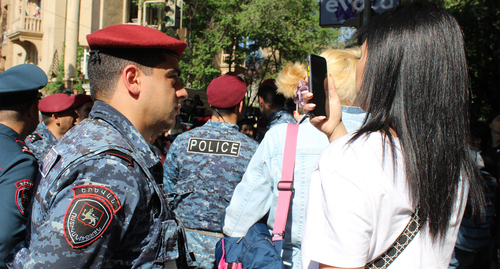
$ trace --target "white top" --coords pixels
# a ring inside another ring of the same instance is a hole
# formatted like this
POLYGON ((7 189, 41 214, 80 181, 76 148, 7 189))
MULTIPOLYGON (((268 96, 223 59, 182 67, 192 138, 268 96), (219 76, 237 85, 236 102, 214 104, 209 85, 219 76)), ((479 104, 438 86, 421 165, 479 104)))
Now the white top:
MULTIPOLYGON (((388 140, 385 150, 385 158, 383 158, 382 137, 380 133, 373 133, 358 139, 352 144, 346 144, 353 135, 347 135, 332 142, 322 155, 312 173, 308 203, 306 207, 306 222, 302 244, 302 268, 318 268, 317 263, 311 260, 332 266, 350 268, 362 267, 388 249, 405 228, 409 221, 414 210, 410 201, 405 177, 403 156, 399 146, 399 141, 395 137, 397 162, 395 172, 388 140)), ((388 268, 447 268, 454 248, 460 223, 466 202, 466 197, 460 186, 458 199, 451 217, 451 222, 444 241, 439 240, 433 245, 426 224, 409 245, 388 268)))

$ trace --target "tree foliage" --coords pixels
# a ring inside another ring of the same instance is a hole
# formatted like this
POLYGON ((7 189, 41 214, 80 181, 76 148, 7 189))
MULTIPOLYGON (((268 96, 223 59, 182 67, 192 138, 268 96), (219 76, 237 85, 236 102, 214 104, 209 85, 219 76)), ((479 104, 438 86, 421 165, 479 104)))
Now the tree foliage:
POLYGON ((230 72, 243 73, 248 85, 257 84, 268 78, 273 78, 285 63, 289 61, 304 61, 308 53, 318 53, 328 47, 337 46, 339 31, 336 29, 323 29, 319 27, 319 3, 313 0, 185 0, 183 23, 187 30, 186 40, 188 47, 185 52, 181 64, 182 76, 186 84, 194 88, 202 89, 206 88, 212 79, 221 74, 214 64, 215 57, 222 51, 230 55, 226 60, 230 72))
MULTIPOLYGON (((64 82, 64 57, 65 45, 63 42, 63 46, 61 58, 56 68, 57 72, 57 75, 55 79, 47 84, 44 88, 44 92, 51 94, 60 93, 66 93, 65 83, 64 82)), ((77 49, 77 60, 75 72, 75 83, 72 88, 77 89, 79 94, 81 93, 85 93, 85 90, 83 88, 83 82, 82 78, 80 78, 82 66, 81 65, 81 60, 84 56, 84 48, 80 46, 77 49)), ((50 78, 51 74, 50 73, 46 75, 50 78)))
MULTIPOLYGON (((496 0, 431 0, 447 9, 457 20, 460 25, 463 32, 466 45, 466 54, 471 84, 472 100, 471 107, 472 119, 486 119, 492 112, 500 112, 500 1, 496 0)), ((411 2, 413 0, 404 0, 403 3, 411 2)))
POLYGON ((472 102, 471 107, 474 118, 485 118, 494 111, 498 112, 500 108, 500 1, 496 0, 447 0, 444 5, 455 17, 463 29, 466 45, 466 54, 471 82, 472 94, 472 102))

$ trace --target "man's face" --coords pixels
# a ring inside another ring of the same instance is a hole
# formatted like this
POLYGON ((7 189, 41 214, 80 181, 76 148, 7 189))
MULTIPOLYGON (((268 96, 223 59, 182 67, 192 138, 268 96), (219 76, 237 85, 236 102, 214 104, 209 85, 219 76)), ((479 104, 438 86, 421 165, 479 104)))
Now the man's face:
POLYGON ((500 115, 496 116, 490 124, 490 127, 492 131, 496 133, 500 133, 500 115))
POLYGON ((259 109, 263 118, 266 118, 271 114, 267 112, 266 105, 264 99, 260 96, 258 97, 259 101, 259 109))
POLYGON ((78 115, 78 117, 76 120, 76 124, 80 123, 81 122, 85 119, 89 117, 89 114, 92 108, 93 104, 94 103, 90 101, 82 105, 75 109, 78 115))
POLYGON ((254 131, 254 130, 253 126, 248 124, 243 124, 245 125, 242 125, 241 133, 245 134, 250 137, 253 137, 254 131))
POLYGON ((146 113, 149 117, 147 120, 149 125, 155 126, 158 132, 165 131, 173 127, 175 123, 175 116, 180 113, 181 101, 187 98, 187 93, 179 79, 180 71, 178 61, 175 57, 169 55, 167 56, 167 61, 155 67, 152 75, 144 77, 144 82, 142 85, 144 89, 144 96, 147 103, 146 113))
POLYGON ((54 113, 58 115, 58 122, 59 122, 58 126, 61 132, 61 133, 65 133, 70 129, 76 124, 76 120, 78 117, 78 113, 77 115, 76 111, 72 108, 69 109, 58 113, 54 113))

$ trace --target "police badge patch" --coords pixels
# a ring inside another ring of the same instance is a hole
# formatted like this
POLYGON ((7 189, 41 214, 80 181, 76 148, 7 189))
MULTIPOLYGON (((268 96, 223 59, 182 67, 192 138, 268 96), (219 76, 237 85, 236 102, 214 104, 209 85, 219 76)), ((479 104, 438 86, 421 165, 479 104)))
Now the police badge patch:
POLYGON ((17 188, 15 198, 16 196, 16 204, 22 215, 23 214, 24 215, 30 203, 33 192, 33 187, 34 185, 32 181, 25 179, 26 180, 22 180, 15 183, 16 187, 17 188))
POLYGON ((109 189, 101 186, 93 185, 84 185, 82 186, 73 187, 74 197, 69 206, 65 214, 64 223, 64 232, 67 241, 72 248, 80 248, 89 245, 103 234, 113 219, 113 215, 122 207, 116 195, 109 189))

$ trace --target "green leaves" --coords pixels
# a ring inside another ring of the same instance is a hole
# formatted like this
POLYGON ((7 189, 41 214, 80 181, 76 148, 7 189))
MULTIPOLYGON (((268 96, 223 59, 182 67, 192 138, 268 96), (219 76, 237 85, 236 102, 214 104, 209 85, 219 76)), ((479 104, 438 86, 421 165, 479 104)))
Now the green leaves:
POLYGON ((274 77, 284 64, 289 61, 304 61, 308 53, 318 53, 328 47, 337 45, 339 33, 338 29, 323 29, 319 27, 319 2, 312 0, 186 0, 184 8, 184 24, 187 28, 187 38, 188 48, 183 57, 182 69, 184 82, 195 88, 202 89, 208 85, 212 79, 220 75, 219 68, 214 62, 222 51, 230 55, 224 59, 230 72, 243 72, 248 84, 257 83, 265 79, 274 77))

